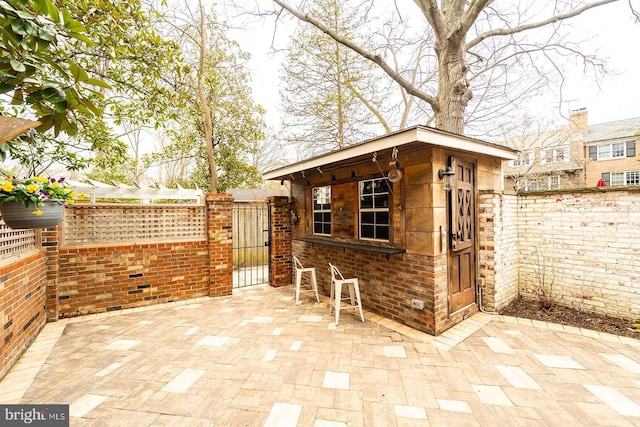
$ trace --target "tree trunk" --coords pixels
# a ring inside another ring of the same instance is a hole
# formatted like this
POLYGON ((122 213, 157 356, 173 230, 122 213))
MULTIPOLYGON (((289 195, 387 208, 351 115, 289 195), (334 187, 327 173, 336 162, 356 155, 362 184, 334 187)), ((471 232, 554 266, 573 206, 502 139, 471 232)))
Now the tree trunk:
POLYGON ((435 124, 436 128, 457 134, 464 135, 465 118, 464 114, 469 101, 472 97, 472 92, 468 86, 467 80, 468 66, 465 60, 463 43, 461 43, 450 51, 447 47, 440 53, 438 91, 437 97, 438 101, 437 107, 434 108, 435 124))
POLYGON ((211 111, 204 88, 204 70, 206 51, 205 24, 205 16, 202 1, 199 1, 200 23, 200 36, 198 76, 198 97, 202 114, 202 122, 209 166, 210 178, 208 191, 211 193, 217 193, 217 185, 218 181, 217 172, 217 167, 214 154, 212 131, 213 127, 211 115, 211 111))

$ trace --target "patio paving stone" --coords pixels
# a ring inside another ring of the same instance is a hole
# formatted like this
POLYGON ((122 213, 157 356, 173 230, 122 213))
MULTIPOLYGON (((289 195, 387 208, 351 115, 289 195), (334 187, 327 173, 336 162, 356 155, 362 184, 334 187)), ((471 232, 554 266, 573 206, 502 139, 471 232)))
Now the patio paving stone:
POLYGON ((344 315, 337 327, 329 314, 326 296, 319 303, 303 295, 300 306, 294 306, 293 287, 274 288, 259 286, 234 290, 234 296, 191 300, 63 320, 47 324, 26 353, 0 383, 0 403, 70 403, 73 426, 218 426, 424 426, 473 426, 514 425, 541 426, 591 425, 640 426, 640 341, 525 319, 479 313, 436 338, 365 311, 365 324, 357 316, 344 315))

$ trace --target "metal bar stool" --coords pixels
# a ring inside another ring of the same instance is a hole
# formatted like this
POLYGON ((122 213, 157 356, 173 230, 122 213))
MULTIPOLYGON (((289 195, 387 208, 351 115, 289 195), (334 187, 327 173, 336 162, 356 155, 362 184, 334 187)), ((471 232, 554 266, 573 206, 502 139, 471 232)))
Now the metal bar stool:
POLYGON ((296 256, 293 256, 295 272, 296 273, 295 292, 295 304, 299 306, 299 298, 300 292, 314 292, 317 302, 320 302, 318 294, 318 289, 317 285, 316 272, 314 267, 305 268, 296 256), (301 289, 302 274, 305 272, 311 272, 311 289, 301 289))
POLYGON ((358 279, 356 278, 345 279, 336 266, 330 263, 329 263, 331 274, 330 308, 329 313, 330 315, 334 307, 335 309, 336 320, 335 324, 338 325, 339 320, 340 310, 349 309, 353 309, 355 315, 355 308, 358 308, 362 322, 365 322, 363 314, 359 290, 358 279), (347 285, 349 292, 349 299, 345 298, 342 298, 342 289, 343 285, 347 285), (350 301, 351 305, 341 306, 341 301, 350 301))

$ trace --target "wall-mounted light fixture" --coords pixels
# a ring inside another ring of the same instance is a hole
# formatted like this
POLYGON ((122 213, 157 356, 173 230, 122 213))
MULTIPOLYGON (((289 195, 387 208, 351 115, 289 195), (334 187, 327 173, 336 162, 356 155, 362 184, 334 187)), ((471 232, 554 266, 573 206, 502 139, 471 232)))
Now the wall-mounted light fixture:
POLYGON ((441 169, 438 172, 438 176, 441 181, 441 188, 445 191, 451 191, 454 186, 454 179, 455 173, 452 169, 451 166, 447 166, 445 170, 441 169))

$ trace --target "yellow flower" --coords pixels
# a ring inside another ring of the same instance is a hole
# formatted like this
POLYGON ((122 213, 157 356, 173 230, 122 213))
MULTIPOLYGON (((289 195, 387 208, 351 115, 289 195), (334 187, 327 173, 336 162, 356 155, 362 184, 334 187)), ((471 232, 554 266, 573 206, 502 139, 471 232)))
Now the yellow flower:
POLYGON ((72 205, 76 202, 72 199, 68 199, 70 200, 67 200, 67 204, 70 205, 72 205))
POLYGON ((59 183, 58 182, 54 182, 50 185, 53 186, 51 187, 55 189, 59 187, 59 183))
POLYGON ((10 181, 6 181, 8 182, 3 183, 0 189, 5 192, 10 192, 12 191, 14 187, 12 183, 10 181))
POLYGON ((48 193, 49 195, 53 195, 54 193, 54 191, 53 190, 49 190, 48 193))
POLYGON ((71 198, 75 198, 76 197, 76 193, 77 192, 73 191, 69 194, 71 198))
POLYGON ((29 184, 26 188, 27 192, 32 193, 33 193, 37 192, 38 188, 39 187, 34 184, 29 184))
POLYGON ((43 213, 42 211, 38 209, 38 210, 32 212, 32 214, 37 216, 41 216, 43 213))

